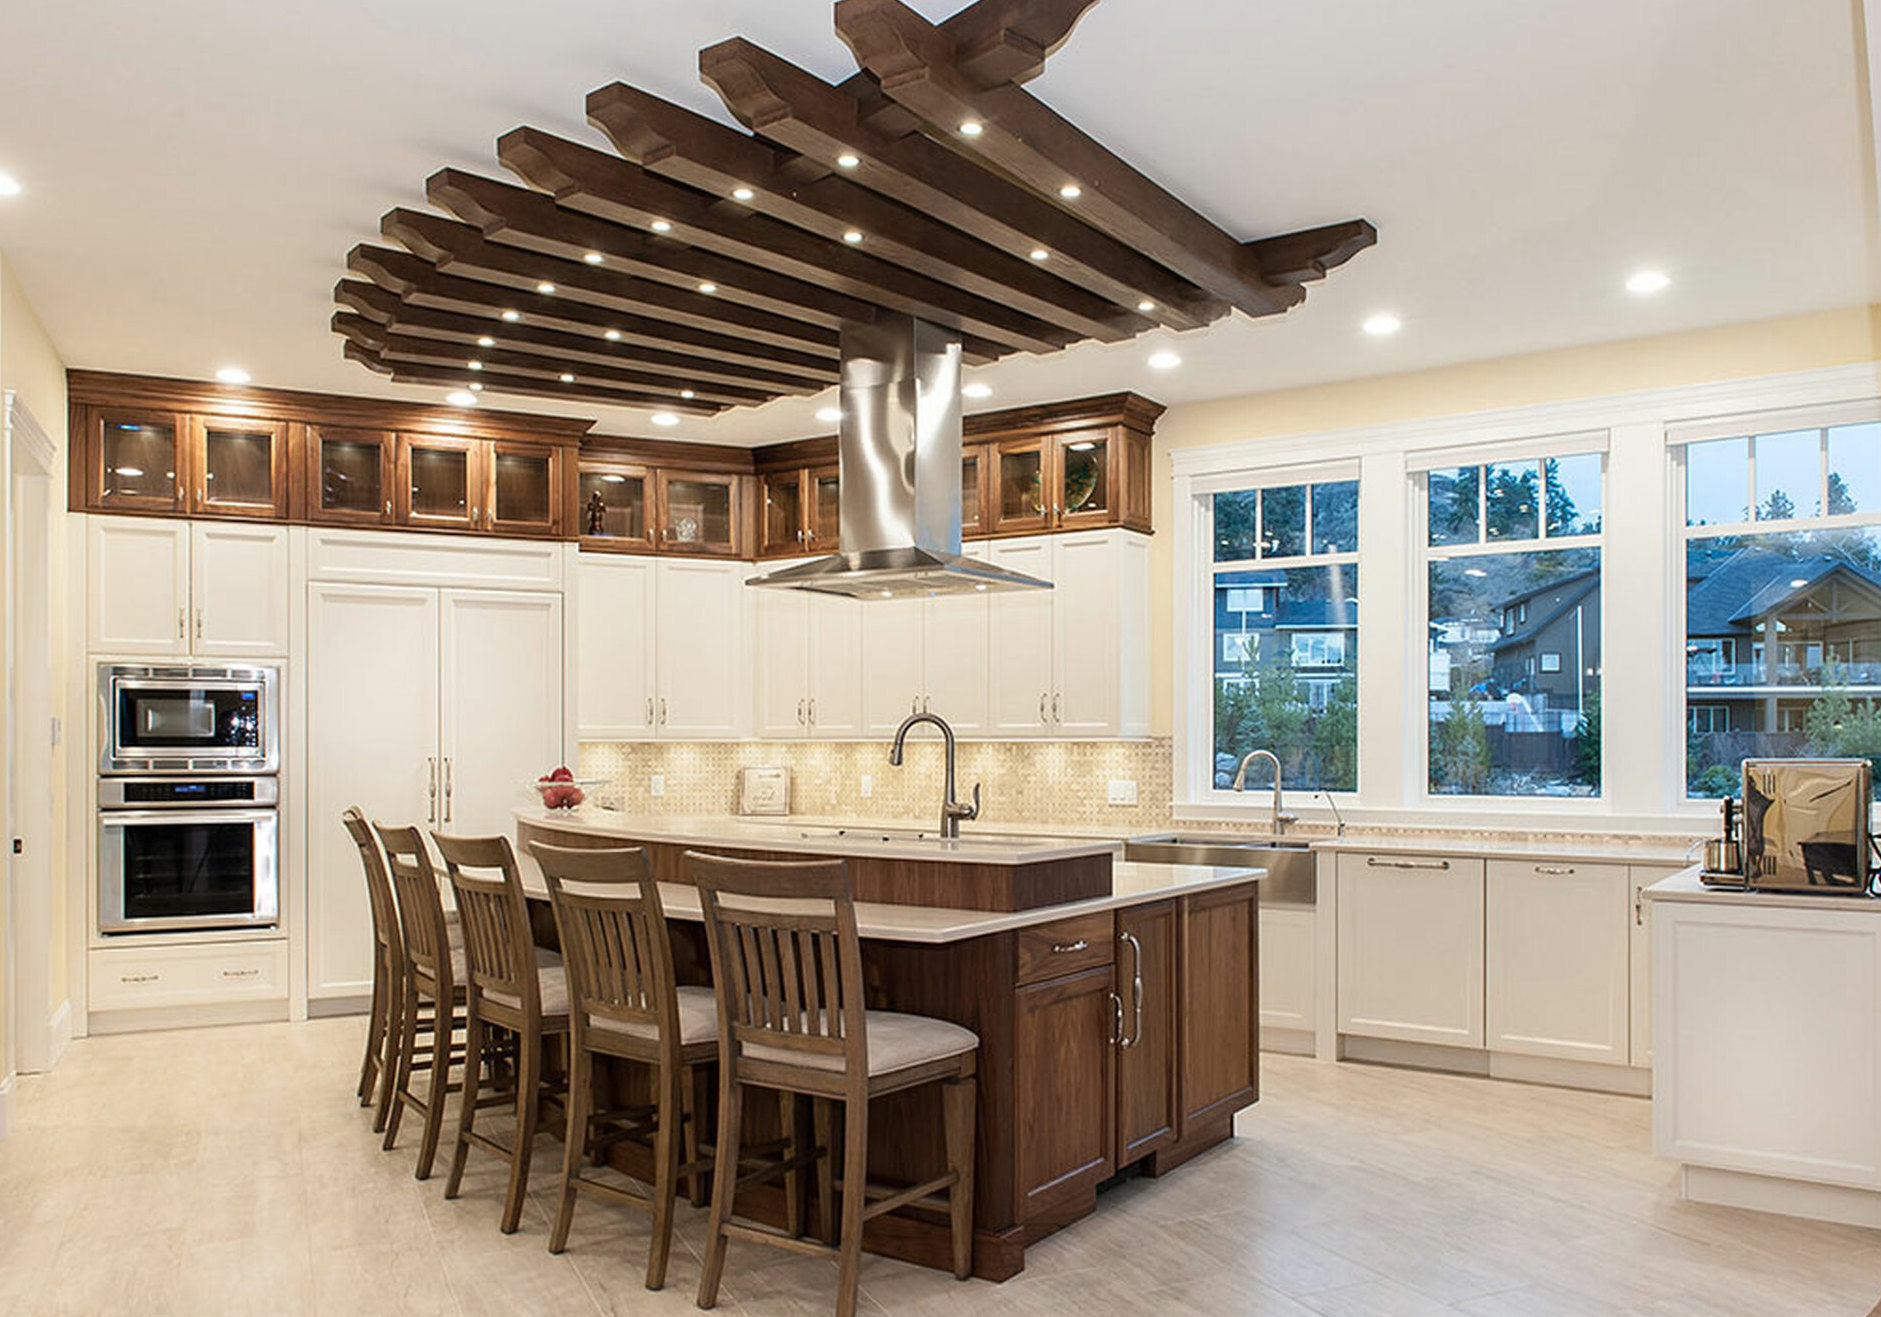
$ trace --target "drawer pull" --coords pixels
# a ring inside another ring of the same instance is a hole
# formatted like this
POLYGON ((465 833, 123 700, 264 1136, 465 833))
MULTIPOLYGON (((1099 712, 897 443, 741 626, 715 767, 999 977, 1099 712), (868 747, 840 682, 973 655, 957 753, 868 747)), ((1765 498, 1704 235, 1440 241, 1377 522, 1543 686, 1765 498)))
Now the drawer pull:
POLYGON ((1071 943, 1054 943, 1051 949, 1053 954, 1069 954, 1088 950, 1089 944, 1087 940, 1081 938, 1071 943))
POLYGON ((1430 860, 1384 859, 1373 856, 1368 856, 1366 862, 1368 867, 1413 870, 1449 870, 1451 861, 1445 859, 1430 860))
POLYGON ((152 973, 135 975, 120 975, 120 982, 127 984, 132 984, 154 982, 160 978, 160 974, 152 973))
POLYGON ((257 966, 248 968, 236 970, 224 968, 221 972, 222 977, 230 979, 256 977, 260 975, 260 970, 257 966))
POLYGON ((1545 865, 1535 865, 1534 870, 1537 874, 1552 875, 1570 875, 1576 872, 1575 866, 1545 865))

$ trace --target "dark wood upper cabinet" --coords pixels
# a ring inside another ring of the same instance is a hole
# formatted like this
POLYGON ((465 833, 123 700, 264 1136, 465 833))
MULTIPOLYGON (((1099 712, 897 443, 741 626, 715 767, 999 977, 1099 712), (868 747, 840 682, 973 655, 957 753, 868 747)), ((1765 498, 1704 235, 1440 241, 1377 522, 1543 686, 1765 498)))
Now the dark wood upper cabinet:
POLYGON ((489 472, 487 514, 484 528, 498 535, 554 537, 560 535, 563 513, 562 456, 559 452, 534 445, 497 441, 490 443, 487 462, 489 472))
POLYGON ((187 507, 187 463, 188 417, 178 413, 97 408, 92 410, 85 443, 86 469, 83 487, 94 510, 185 514, 187 507))
POLYGON ((987 466, 984 447, 975 445, 963 448, 961 486, 963 539, 981 537, 987 533, 988 519, 986 515, 987 498, 985 489, 987 466))
POLYGON ((760 502, 759 516, 760 526, 759 555, 766 557, 791 556, 809 551, 805 488, 807 472, 794 468, 786 470, 763 473, 758 479, 760 502))
POLYGON ((289 423, 216 416, 192 416, 188 452, 188 508, 190 515, 275 519, 286 519, 290 512, 289 423))
POLYGON ((396 435, 385 431, 315 425, 304 426, 303 438, 306 472, 306 515, 310 521, 323 524, 385 526, 396 523, 395 491, 398 467, 396 435))
POLYGON ((467 531, 483 530, 486 445, 479 441, 460 437, 399 434, 396 498, 398 521, 406 526, 467 531))
POLYGON ((991 460, 991 499, 989 532, 996 534, 1049 530, 1055 525, 1052 498, 1053 478, 1052 446, 1048 438, 1034 437, 991 444, 988 450, 991 460))
POLYGON ((610 552, 652 552, 655 548, 652 476, 647 466, 622 462, 590 462, 585 459, 580 462, 578 500, 578 532, 582 548, 610 552))
POLYGON ((741 520, 743 514, 741 491, 745 478, 737 475, 661 468, 656 473, 659 551, 700 556, 739 557, 742 549, 741 520))
POLYGON ((840 521, 840 483, 839 470, 836 464, 810 469, 806 474, 806 547, 819 554, 833 553, 841 548, 840 521))

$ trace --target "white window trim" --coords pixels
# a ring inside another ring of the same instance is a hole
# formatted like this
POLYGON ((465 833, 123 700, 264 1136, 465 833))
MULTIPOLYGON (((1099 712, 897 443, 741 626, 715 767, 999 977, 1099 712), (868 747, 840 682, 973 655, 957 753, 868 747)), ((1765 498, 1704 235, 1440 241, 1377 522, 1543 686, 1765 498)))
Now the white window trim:
MULTIPOLYGON (((1558 827, 1616 832, 1691 834, 1710 829, 1716 805, 1684 797, 1684 672, 1683 489, 1673 476, 1670 431, 1685 436, 1701 422, 1804 408, 1859 407, 1881 397, 1881 361, 1847 366, 1570 400, 1451 416, 1235 441, 1171 453, 1175 819, 1265 823, 1266 804, 1198 788, 1193 751, 1206 740, 1212 705, 1210 655, 1196 627, 1212 616, 1212 540, 1197 499, 1218 490, 1361 476, 1360 563, 1366 575, 1365 625, 1360 634, 1360 791, 1337 802, 1346 821, 1382 825, 1425 824, 1447 818, 1467 827, 1558 827), (1440 467, 1471 446, 1527 443, 1597 432, 1610 434, 1602 573, 1609 579, 1643 579, 1628 649, 1636 668, 1661 672, 1658 688, 1629 691, 1623 707, 1614 683, 1618 599, 1603 609, 1607 724, 1640 728, 1638 752, 1620 764, 1610 736, 1599 799, 1424 797, 1426 718, 1403 716, 1405 707, 1424 712, 1425 648, 1423 589, 1412 577, 1408 536, 1423 529, 1412 517, 1411 463, 1427 457, 1440 467)), ((1331 810, 1301 792, 1287 806, 1310 820, 1332 822, 1331 810)))

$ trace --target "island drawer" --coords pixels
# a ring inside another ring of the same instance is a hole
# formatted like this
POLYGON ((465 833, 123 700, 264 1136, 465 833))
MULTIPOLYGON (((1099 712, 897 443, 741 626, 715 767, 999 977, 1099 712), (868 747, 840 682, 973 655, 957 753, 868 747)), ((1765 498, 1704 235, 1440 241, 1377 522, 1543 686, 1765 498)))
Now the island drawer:
POLYGON ((284 939, 261 942, 234 942, 94 949, 89 956, 90 1006, 94 1011, 201 1005, 287 997, 288 948, 284 939))
POLYGON ((1022 985, 1055 978, 1112 962, 1114 958, 1114 917, 1111 911, 1100 911, 1024 928, 1017 932, 1017 983, 1022 985))

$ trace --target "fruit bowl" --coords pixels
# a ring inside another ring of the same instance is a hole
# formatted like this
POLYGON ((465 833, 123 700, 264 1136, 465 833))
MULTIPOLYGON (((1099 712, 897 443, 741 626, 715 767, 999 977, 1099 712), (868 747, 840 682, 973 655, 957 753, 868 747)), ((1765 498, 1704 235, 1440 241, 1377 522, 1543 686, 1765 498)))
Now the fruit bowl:
POLYGON ((545 807, 552 810, 573 810, 585 801, 588 789, 598 785, 601 779, 578 779, 564 766, 533 781, 529 785, 537 793, 545 807))

